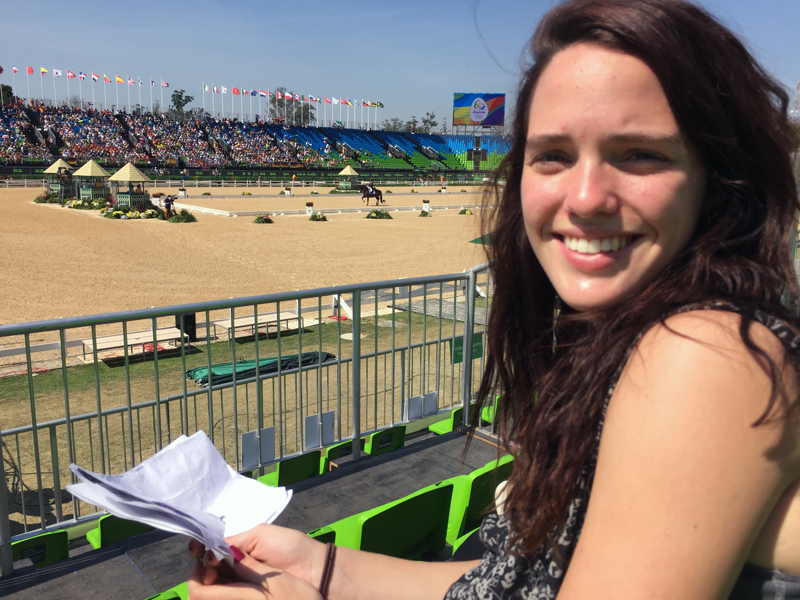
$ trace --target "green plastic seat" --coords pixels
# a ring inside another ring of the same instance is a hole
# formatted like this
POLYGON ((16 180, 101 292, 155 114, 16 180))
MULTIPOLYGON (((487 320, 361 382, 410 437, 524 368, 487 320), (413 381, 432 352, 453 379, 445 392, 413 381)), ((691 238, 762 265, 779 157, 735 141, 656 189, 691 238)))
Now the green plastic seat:
POLYGON ((276 470, 260 477, 256 480, 268 486, 277 487, 286 486, 320 474, 320 461, 321 453, 319 449, 313 451, 284 459, 277 463, 276 470))
POLYGON ((323 543, 335 543, 336 539, 336 533, 331 527, 326 526, 315 529, 307 534, 310 537, 319 541, 323 543))
MULTIPOLYGON (((429 426, 429 431, 438 435, 442 435, 454 431, 461 422, 463 413, 463 406, 451 410, 449 417, 441 421, 436 422, 429 426)), ((472 404, 473 411, 475 405, 472 404)))
POLYGON ((497 414, 503 413, 505 398, 504 394, 500 394, 495 399, 494 403, 483 407, 481 413, 481 418, 489 423, 493 423, 497 414))
MULTIPOLYGON (((322 451, 320 462, 320 472, 323 473, 327 472, 330 468, 330 462, 335 460, 352 454, 352 440, 341 442, 327 448, 322 451)), ((361 450, 364 451, 365 445, 365 441, 362 437, 360 441, 361 450)))
POLYGON ((395 557, 417 560, 430 551, 437 552, 443 550, 446 544, 447 524, 453 490, 453 482, 444 481, 425 488, 401 499, 333 523, 329 527, 335 531, 337 545, 395 557))
POLYGON ((383 454, 404 446, 406 426, 401 425, 378 431, 369 435, 365 446, 365 452, 373 456, 383 454))
POLYGON ((29 557, 36 568, 40 568, 65 559, 69 557, 68 544, 68 535, 66 530, 58 530, 40 534, 20 541, 12 542, 12 560, 17 561, 29 557))
POLYGON ((144 600, 188 600, 188 585, 186 581, 164 592, 149 597, 144 600))
POLYGON ((478 528, 486 514, 486 510, 494 501, 494 495, 497 484, 508 479, 513 467, 513 456, 507 455, 498 459, 490 461, 484 466, 465 476, 454 478, 454 493, 448 523, 447 541, 452 545, 466 533, 478 528))
POLYGON ((120 540, 135 535, 151 531, 152 527, 133 521, 122 519, 110 514, 100 518, 98 522, 98 526, 87 533, 86 538, 94 549, 115 543, 120 540))

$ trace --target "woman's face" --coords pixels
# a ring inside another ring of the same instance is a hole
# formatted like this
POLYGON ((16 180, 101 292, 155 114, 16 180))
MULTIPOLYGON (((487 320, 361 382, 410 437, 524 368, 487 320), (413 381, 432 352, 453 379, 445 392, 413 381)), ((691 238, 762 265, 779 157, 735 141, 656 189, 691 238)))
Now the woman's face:
POLYGON ((687 143, 679 128, 658 79, 646 64, 635 57, 592 44, 576 44, 556 54, 541 75, 531 100, 524 169, 521 180, 521 201, 526 232, 534 252, 562 300, 576 310, 589 311, 611 307, 640 291, 685 247, 696 226, 705 187, 704 170, 700 159, 687 143))

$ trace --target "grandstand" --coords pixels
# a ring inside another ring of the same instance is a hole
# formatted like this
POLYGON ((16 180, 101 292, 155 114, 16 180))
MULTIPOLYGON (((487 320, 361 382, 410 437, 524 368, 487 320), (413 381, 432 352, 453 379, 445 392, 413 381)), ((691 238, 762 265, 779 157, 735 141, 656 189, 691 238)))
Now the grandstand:
POLYGON ((130 114, 62 107, 52 108, 37 106, 7 105, 0 113, 0 175, 39 177, 42 169, 59 156, 78 164, 92 158, 109 169, 133 161, 139 168, 172 171, 192 169, 195 176, 225 175, 236 176, 243 170, 258 169, 258 174, 267 177, 277 169, 310 169, 316 174, 338 171, 348 164, 372 178, 382 173, 433 176, 447 172, 466 174, 494 170, 508 149, 508 141, 500 136, 441 135, 420 133, 316 127, 287 126, 269 123, 240 121, 236 119, 174 120, 159 114, 130 114), (477 139, 481 139, 486 158, 477 163, 469 159, 477 139))

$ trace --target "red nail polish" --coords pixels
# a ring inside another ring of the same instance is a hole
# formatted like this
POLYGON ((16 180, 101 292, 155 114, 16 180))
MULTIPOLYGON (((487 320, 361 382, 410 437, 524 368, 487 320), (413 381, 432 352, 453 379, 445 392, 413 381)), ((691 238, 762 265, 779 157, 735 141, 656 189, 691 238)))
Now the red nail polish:
POLYGON ((230 547, 234 557, 234 561, 235 563, 239 563, 245 556, 243 552, 235 546, 231 545, 230 547))

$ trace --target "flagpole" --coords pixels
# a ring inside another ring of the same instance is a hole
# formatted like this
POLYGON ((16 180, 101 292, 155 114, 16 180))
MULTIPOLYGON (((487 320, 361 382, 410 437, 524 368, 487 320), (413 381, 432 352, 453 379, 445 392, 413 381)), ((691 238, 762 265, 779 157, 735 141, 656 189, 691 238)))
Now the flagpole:
POLYGON ((43 88, 43 79, 44 73, 41 72, 41 66, 40 68, 40 79, 41 97, 42 105, 44 105, 43 88))
POLYGON ((153 96, 152 92, 154 85, 154 81, 152 78, 152 74, 151 77, 151 86, 150 95, 151 103, 150 112, 152 115, 153 111, 153 96))
POLYGON ((141 93, 141 89, 142 85, 141 78, 142 77, 138 76, 137 77, 139 84, 139 108, 140 112, 143 112, 142 102, 141 93))
POLYGON ((130 78, 128 78, 127 92, 128 100, 128 105, 127 105, 129 114, 131 112, 130 92, 130 78))
POLYGON ((212 116, 214 116, 215 110, 215 96, 216 92, 215 88, 212 83, 211 89, 212 91, 212 116))
POLYGON ((55 81, 56 77, 55 76, 55 69, 53 69, 53 73, 54 93, 54 106, 58 107, 57 106, 57 97, 55 81))
POLYGON ((32 102, 32 97, 30 91, 29 79, 30 75, 27 71, 27 64, 26 66, 26 72, 27 88, 29 100, 29 106, 32 102))
POLYGON ((71 109, 71 99, 69 89, 69 75, 67 75, 67 89, 68 105, 71 109))
POLYGON ((94 110, 96 105, 95 103, 94 82, 95 84, 94 78, 92 78, 92 86, 91 84, 92 90, 92 106, 94 110))
POLYGON ((108 110, 107 99, 107 92, 106 83, 105 79, 107 78, 104 72, 103 86, 104 84, 104 110, 108 110))
POLYGON ((206 112, 205 107, 205 87, 204 82, 202 86, 203 100, 203 110, 204 114, 206 112))
POLYGON ((164 113, 163 100, 163 88, 164 90, 163 82, 160 82, 160 113, 162 114, 164 113))
POLYGON ((15 73, 14 70, 15 68, 13 64, 12 65, 12 80, 13 86, 12 95, 15 96, 17 95, 16 92, 15 73))
POLYGON ((79 71, 79 87, 80 107, 82 111, 83 109, 82 89, 82 85, 80 77, 80 73, 83 71, 79 71))
POLYGON ((115 87, 116 101, 115 106, 116 112, 119 112, 118 88, 116 86, 120 84, 119 83, 116 78, 117 78, 116 72, 115 74, 115 87))

